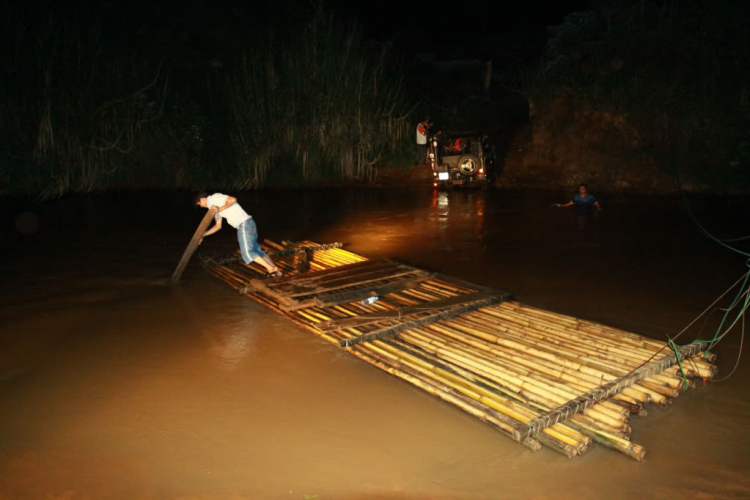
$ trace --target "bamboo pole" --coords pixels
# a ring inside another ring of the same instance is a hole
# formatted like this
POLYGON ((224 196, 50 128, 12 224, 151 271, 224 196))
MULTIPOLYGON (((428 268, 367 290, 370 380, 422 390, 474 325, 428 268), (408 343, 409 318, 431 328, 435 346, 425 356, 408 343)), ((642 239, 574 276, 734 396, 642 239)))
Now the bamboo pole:
MULTIPOLYGON (((583 411, 600 400, 620 391, 622 387, 633 384, 651 374, 660 372, 677 362, 676 355, 668 357, 651 363, 640 368, 633 373, 604 385, 591 393, 581 396, 550 412, 529 425, 529 435, 532 436, 540 430, 554 423, 565 420, 569 415, 583 411)), ((692 357, 706 348, 704 344, 689 344, 678 349, 679 355, 683 357, 692 357)))
MULTIPOLYGON (((427 363, 414 362, 415 358, 409 360, 402 354, 394 354, 402 364, 406 365, 441 384, 445 385, 486 406, 512 419, 516 423, 506 421, 515 428, 519 428, 524 421, 531 420, 506 405, 489 399, 468 382, 444 376, 439 369, 427 363)), ((588 438, 565 426, 552 429, 544 436, 538 436, 540 442, 571 458, 584 452, 589 442, 588 438)), ((361 349, 386 348, 386 343, 378 341, 371 344, 364 344, 351 349, 361 349)))
POLYGON ((218 210, 215 206, 210 208, 204 216, 187 246, 170 280, 170 284, 175 285, 179 280, 184 270, 193 254, 199 245, 202 238, 218 210))
MULTIPOLYGON (((618 432, 611 428, 590 420, 585 415, 577 414, 571 419, 574 421, 568 423, 601 444, 612 448, 638 460, 642 460, 645 455, 645 449, 641 446, 630 442, 628 438, 629 432, 618 432)), ((504 401, 508 407, 515 409, 514 404, 522 404, 523 408, 527 408, 530 403, 528 401, 520 402, 516 399, 509 399, 501 395, 500 398, 504 401)), ((474 384, 481 384, 474 389, 479 392, 489 391, 491 395, 497 395, 496 391, 502 389, 489 387, 484 383, 480 383, 475 381, 474 384)), ((501 393, 513 398, 518 398, 515 394, 501 393)), ((462 380, 463 377, 454 376, 458 380, 462 380)), ((442 369, 436 368, 436 372, 442 369)), ((469 380, 474 380, 471 376, 469 380)), ((453 374, 448 374, 449 377, 453 374)))

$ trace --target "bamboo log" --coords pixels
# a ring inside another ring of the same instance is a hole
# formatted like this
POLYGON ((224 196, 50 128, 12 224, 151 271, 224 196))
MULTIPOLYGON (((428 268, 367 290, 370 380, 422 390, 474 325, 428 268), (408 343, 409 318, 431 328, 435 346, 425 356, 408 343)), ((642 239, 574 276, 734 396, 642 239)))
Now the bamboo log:
MULTIPOLYGON (((415 338, 415 332, 411 331, 402 335, 403 340, 419 345, 424 349, 432 349, 437 356, 481 374, 500 383, 514 392, 523 394, 529 398, 552 407, 563 404, 571 399, 574 395, 552 387, 545 387, 537 381, 525 376, 520 375, 498 365, 493 365, 466 353, 442 347, 431 346, 415 338)), ((589 408, 589 413, 592 417, 620 429, 624 428, 626 424, 617 421, 617 417, 602 412, 598 409, 589 408)))
MULTIPOLYGON (((520 355, 508 355, 507 359, 532 369, 536 373, 541 373, 545 377, 541 378, 546 384, 555 384, 549 378, 566 381, 562 387, 571 387, 574 393, 563 393, 562 395, 570 398, 588 391, 598 386, 591 383, 586 383, 572 377, 565 376, 563 372, 559 373, 554 370, 549 370, 530 360, 519 354, 520 355), (573 386, 569 386, 572 382, 573 386)), ((506 353, 500 352, 494 348, 488 348, 476 342, 470 342, 470 346, 480 348, 485 347, 486 351, 502 356, 506 353)), ((430 325, 428 329, 442 332, 449 335, 451 334, 450 330, 440 325, 430 325)), ((622 414, 622 412, 618 407, 617 411, 609 407, 609 411, 616 411, 622 414)), ((461 335, 454 335, 451 337, 461 339, 461 335)), ((450 345, 446 341, 443 345, 450 345)), ((539 377, 539 375, 535 375, 534 377, 539 377)))
MULTIPOLYGON (((626 438, 629 433, 619 433, 606 430, 594 422, 589 420, 583 415, 574 416, 575 421, 569 425, 578 428, 585 434, 590 436, 598 442, 605 445, 613 448, 638 460, 642 460, 645 454, 645 449, 639 446, 629 442, 626 438)), ((498 398, 493 392, 474 387, 476 391, 482 393, 483 395, 498 398)), ((506 400, 506 407, 514 411, 512 401, 506 400)), ((453 377, 457 380, 461 380, 461 378, 448 373, 443 376, 453 377)), ((519 416, 520 420, 525 420, 523 416, 519 416)))
POLYGON ((586 434, 592 436, 598 442, 630 456, 638 460, 642 460, 645 453, 645 449, 628 441, 629 431, 627 433, 614 431, 610 428, 606 428, 582 415, 578 414, 573 417, 574 421, 571 425, 577 428, 582 427, 580 430, 586 434))
MULTIPOLYGON (((584 410, 600 400, 608 397, 621 391, 621 388, 636 382, 654 373, 660 372, 677 362, 677 358, 673 355, 640 368, 630 375, 606 384, 592 393, 579 397, 533 422, 529 426, 529 435, 532 436, 541 429, 560 421, 562 416, 577 413, 584 410)), ((689 344, 678 349, 680 357, 691 357, 705 349, 706 345, 694 344, 689 344)))
MULTIPOLYGON (((420 371, 424 374, 463 393, 467 396, 488 406, 512 418, 521 423, 529 421, 537 413, 531 412, 527 409, 513 406, 512 402, 466 380, 408 353, 402 352, 397 347, 385 342, 376 341, 375 345, 395 354, 403 364, 411 364, 414 369, 420 371)), ((562 426, 550 429, 546 436, 539 436, 539 441, 571 458, 584 452, 590 441, 586 436, 566 426, 562 426)))
POLYGON ((392 336, 407 329, 413 328, 418 325, 426 324, 441 320, 473 309, 504 300, 503 296, 491 296, 479 299, 469 303, 459 305, 443 311, 430 314, 426 316, 401 322, 393 326, 388 327, 354 338, 342 341, 341 347, 350 346, 359 343, 392 336))
POLYGON ((530 439, 518 439, 519 431, 512 422, 493 410, 489 412, 470 402, 471 398, 467 396, 462 397, 444 387, 433 384, 429 384, 422 379, 414 375, 413 370, 401 363, 397 357, 388 355, 384 351, 380 350, 382 357, 374 360, 370 355, 365 354, 366 350, 374 351, 379 350, 377 346, 369 343, 355 349, 349 349, 353 354, 373 364, 378 365, 383 369, 449 402, 491 424, 502 432, 535 451, 539 450, 539 441, 534 438, 530 439), (390 357, 390 367, 383 366, 390 357))
POLYGON ((193 254, 199 245, 202 238, 218 210, 215 206, 210 208, 204 216, 187 246, 170 280, 171 285, 177 284, 184 270, 193 254))

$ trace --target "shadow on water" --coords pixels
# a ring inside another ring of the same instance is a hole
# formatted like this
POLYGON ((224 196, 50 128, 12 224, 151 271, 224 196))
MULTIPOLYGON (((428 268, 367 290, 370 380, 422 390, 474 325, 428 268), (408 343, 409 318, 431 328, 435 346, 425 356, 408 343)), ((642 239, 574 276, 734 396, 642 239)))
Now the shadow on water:
MULTIPOLYGON (((547 450, 533 454, 463 412, 385 374, 300 329, 215 280, 193 260, 178 287, 160 286, 171 274, 204 212, 191 209, 188 193, 133 193, 69 198, 39 205, 3 201, 0 223, 0 429, 0 499, 183 498, 229 499, 266 498, 424 499, 525 498, 536 499, 749 498, 746 468, 750 401, 745 387, 750 372, 743 362, 730 380, 684 394, 670 408, 651 408, 647 419, 631 419, 635 440, 650 451, 642 465, 600 447, 571 462, 547 450)), ((604 211, 587 213, 549 208, 570 194, 538 191, 434 191, 414 189, 347 190, 245 193, 237 197, 257 223, 261 239, 345 243, 346 248, 369 257, 386 257, 515 293, 525 303, 660 338, 677 333, 746 270, 744 260, 702 236, 678 199, 615 195, 603 198, 604 211)), ((738 200, 693 199, 695 214, 721 238, 749 233, 746 203, 738 200)), ((205 240, 199 251, 202 257, 226 257, 237 249, 235 234, 228 228, 205 240)), ((732 334, 717 347, 721 369, 729 373, 739 351, 740 337, 732 334)), ((721 313, 685 332, 688 338, 710 334, 721 313)))

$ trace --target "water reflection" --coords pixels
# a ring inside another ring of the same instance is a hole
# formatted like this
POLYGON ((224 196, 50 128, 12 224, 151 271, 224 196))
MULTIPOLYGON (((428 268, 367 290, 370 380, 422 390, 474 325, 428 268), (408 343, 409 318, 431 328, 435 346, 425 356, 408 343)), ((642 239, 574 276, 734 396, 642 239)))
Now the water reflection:
POLYGON ((433 194, 431 210, 427 217, 429 224, 431 230, 442 235, 448 228, 450 211, 449 196, 447 192, 435 190, 433 194))
POLYGON ((233 324, 215 328, 205 334, 210 344, 210 351, 217 359, 220 367, 225 371, 230 372, 235 370, 242 365, 244 361, 254 353, 257 334, 257 323, 249 318, 253 317, 249 315, 233 324))
POLYGON ((469 191, 463 192, 459 191, 449 192, 434 190, 431 205, 427 218, 430 223, 428 228, 437 234, 444 235, 449 228, 454 231, 458 229, 463 232, 467 227, 465 220, 473 222, 474 231, 472 237, 480 236, 483 232, 487 193, 469 191))

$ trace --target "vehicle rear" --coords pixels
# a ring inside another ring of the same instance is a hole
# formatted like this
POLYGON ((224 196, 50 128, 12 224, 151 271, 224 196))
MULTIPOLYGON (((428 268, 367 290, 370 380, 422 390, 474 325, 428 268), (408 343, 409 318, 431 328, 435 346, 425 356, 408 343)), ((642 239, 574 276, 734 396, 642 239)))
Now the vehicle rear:
POLYGON ((448 139, 443 139, 438 136, 432 136, 429 141, 429 157, 433 173, 433 188, 449 188, 455 186, 483 187, 487 186, 486 155, 485 148, 481 137, 456 137, 448 139))

